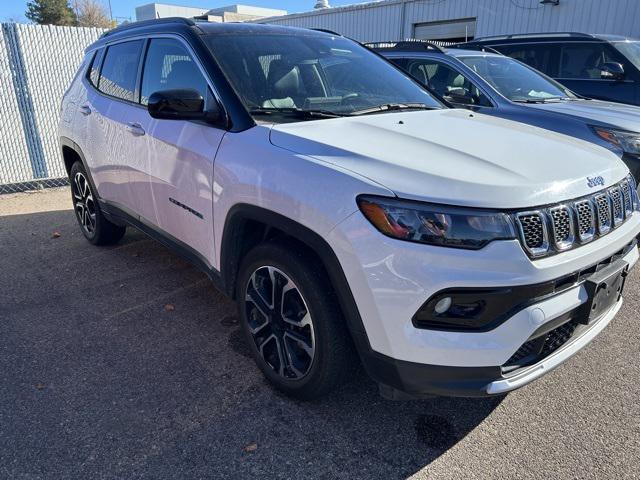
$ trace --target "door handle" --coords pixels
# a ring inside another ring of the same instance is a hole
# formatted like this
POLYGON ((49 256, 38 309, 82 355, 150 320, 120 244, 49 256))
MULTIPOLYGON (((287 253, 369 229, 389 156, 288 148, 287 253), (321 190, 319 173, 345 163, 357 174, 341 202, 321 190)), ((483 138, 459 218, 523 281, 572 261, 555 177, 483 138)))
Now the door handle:
POLYGON ((142 136, 146 133, 144 129, 139 123, 135 122, 131 122, 127 124, 127 130, 132 134, 135 136, 142 136))
POLYGON ((92 112, 91 107, 87 104, 83 105, 79 108, 79 109, 82 114, 86 116, 91 114, 92 112))

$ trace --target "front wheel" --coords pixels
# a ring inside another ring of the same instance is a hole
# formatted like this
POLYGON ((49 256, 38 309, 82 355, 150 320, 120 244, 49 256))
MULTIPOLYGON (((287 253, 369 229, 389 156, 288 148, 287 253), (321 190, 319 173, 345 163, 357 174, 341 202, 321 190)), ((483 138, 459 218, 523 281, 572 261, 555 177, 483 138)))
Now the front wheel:
POLYGON ((116 243, 122 238, 126 231, 126 227, 116 225, 105 218, 101 210, 87 174, 82 163, 78 161, 72 167, 69 175, 70 181, 73 205, 77 220, 83 234, 88 241, 95 245, 104 245, 116 243))
POLYGON ((355 361, 350 337, 330 284, 320 265, 301 250, 275 243, 269 243, 258 246, 248 253, 241 265, 237 292, 242 327, 254 358, 263 373, 275 387, 287 394, 302 399, 316 398, 327 393, 345 380, 355 361))

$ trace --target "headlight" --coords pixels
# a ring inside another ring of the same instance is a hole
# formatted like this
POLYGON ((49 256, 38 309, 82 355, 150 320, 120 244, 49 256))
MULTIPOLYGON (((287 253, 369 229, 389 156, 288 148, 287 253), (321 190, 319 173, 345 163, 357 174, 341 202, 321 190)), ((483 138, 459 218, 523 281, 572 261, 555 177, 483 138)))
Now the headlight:
POLYGON ((480 249, 493 240, 516 238, 514 227, 509 216, 503 213, 464 208, 453 207, 398 200, 384 197, 360 196, 358 200, 359 208, 368 220, 382 233, 393 238, 409 241, 434 245, 470 249, 480 249))
POLYGON ((593 131, 601 138, 622 149, 626 153, 640 155, 640 133, 621 130, 604 128, 602 127, 592 126, 593 131))

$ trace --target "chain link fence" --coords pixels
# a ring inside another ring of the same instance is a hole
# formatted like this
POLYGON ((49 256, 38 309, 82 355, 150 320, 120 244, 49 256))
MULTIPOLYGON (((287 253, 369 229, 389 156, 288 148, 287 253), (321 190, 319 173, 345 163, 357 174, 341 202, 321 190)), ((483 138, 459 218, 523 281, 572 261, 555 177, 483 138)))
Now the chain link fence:
POLYGON ((103 33, 102 29, 88 28, 48 26, 2 23, 0 41, 0 194, 50 187, 68 185, 66 173, 58 145, 57 129, 61 99, 82 60, 85 48, 103 33))

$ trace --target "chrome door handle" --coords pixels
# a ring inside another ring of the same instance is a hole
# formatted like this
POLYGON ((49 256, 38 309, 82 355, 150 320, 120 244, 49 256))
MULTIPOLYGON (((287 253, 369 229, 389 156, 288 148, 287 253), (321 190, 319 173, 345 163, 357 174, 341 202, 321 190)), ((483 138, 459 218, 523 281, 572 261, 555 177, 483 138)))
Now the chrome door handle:
POLYGON ((127 124, 127 130, 132 134, 136 136, 142 136, 146 133, 144 129, 139 123, 135 122, 131 122, 127 124))
POLYGON ((92 112, 91 108, 89 105, 85 104, 86 105, 82 105, 79 109, 82 114, 86 116, 91 114, 92 112))

